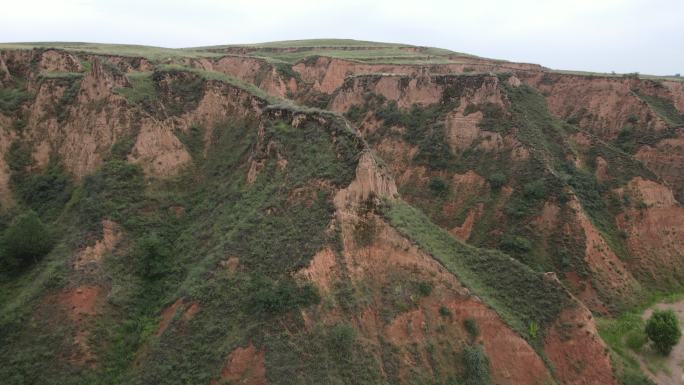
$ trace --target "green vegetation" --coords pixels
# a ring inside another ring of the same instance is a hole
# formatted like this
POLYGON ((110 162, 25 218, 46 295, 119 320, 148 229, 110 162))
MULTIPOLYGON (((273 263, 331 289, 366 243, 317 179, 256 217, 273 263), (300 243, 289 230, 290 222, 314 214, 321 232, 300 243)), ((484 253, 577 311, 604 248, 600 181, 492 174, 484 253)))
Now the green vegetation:
POLYGON ((463 351, 463 358, 466 370, 466 378, 465 385, 487 385, 491 384, 491 381, 489 367, 489 361, 481 347, 476 345, 474 346, 466 346, 463 351))
POLYGON ((466 330, 472 339, 475 339, 479 334, 480 333, 479 328, 475 319, 473 318, 466 318, 464 321, 464 326, 466 330))
POLYGON ((79 80, 84 77, 84 74, 80 72, 63 72, 54 71, 50 72, 41 72, 39 77, 45 79, 62 79, 66 80, 71 81, 79 80))
POLYGON ((45 224, 44 225, 36 213, 31 210, 18 216, 11 225, 3 234, 0 245, 0 249, 2 257, 1 263, 10 268, 22 267, 32 263, 36 263, 39 259, 45 256, 53 247, 52 235, 45 224))
POLYGON ((299 287, 295 283, 290 280, 284 280, 280 282, 276 282, 264 277, 256 277, 251 284, 253 293, 249 301, 254 312, 269 315, 273 314, 276 315, 284 313, 300 307, 308 306, 320 302, 320 298, 315 287, 309 284, 299 287))
POLYGON ((6 43, 0 44, 0 49, 32 49, 36 48, 47 49, 61 49, 69 52, 80 53, 84 53, 117 55, 133 57, 142 57, 156 61, 160 61, 185 57, 212 57, 219 56, 221 54, 198 49, 176 49, 137 45, 113 44, 69 42, 35 42, 33 43, 6 43))
POLYGON ((114 92, 124 96, 130 103, 142 105, 147 110, 151 109, 157 98, 157 94, 154 81, 152 79, 152 72, 134 72, 127 75, 130 87, 115 88, 114 92))
MULTIPOLYGON (((25 172, 28 180, 39 178, 32 191, 32 204, 48 207, 44 215, 62 236, 52 252, 24 273, 8 280, 0 279, 0 340, 3 345, 1 374, 8 384, 38 382, 46 384, 119 383, 144 384, 163 378, 166 383, 208 383, 216 377, 230 351, 250 340, 261 349, 268 346, 266 364, 270 383, 302 383, 302 370, 308 370, 306 378, 316 384, 343 377, 346 383, 379 383, 379 371, 365 346, 344 323, 329 331, 322 328, 306 331, 299 310, 320 302, 316 287, 295 282, 291 273, 307 265, 312 256, 325 245, 337 242, 334 233, 327 232, 333 214, 332 191, 351 183, 361 147, 360 139, 334 118, 326 127, 312 119, 295 128, 284 122, 266 122, 263 142, 257 140, 258 121, 242 121, 214 126, 205 156, 195 157, 194 164, 178 176, 165 181, 144 178, 141 168, 124 161, 132 143, 129 137, 116 144, 100 169, 84 178, 75 188, 56 188, 60 168, 48 169, 43 176, 30 171, 31 148, 22 142, 13 143, 7 157, 12 173, 25 172), (77 285, 98 285, 103 279, 112 284, 100 317, 87 325, 93 339, 102 342, 92 345, 100 365, 95 369, 77 368, 54 357, 78 353, 70 338, 77 330, 56 303, 43 304, 48 288, 52 294, 77 285), (85 245, 101 237, 103 218, 116 222, 125 236, 116 249, 103 257, 102 266, 82 273, 73 273, 66 263, 85 245), (157 337, 160 312, 179 298, 198 303, 201 309, 191 322, 183 321, 181 308, 164 334, 157 337), (252 157, 265 165, 251 184, 245 181, 252 157), (234 275, 220 264, 230 255, 238 256, 240 273, 234 275), (293 190, 303 188, 318 192, 293 199, 293 190), (46 314, 36 322, 27 322, 37 310, 46 314), (277 165, 280 158, 288 160, 285 170, 277 165), (58 321, 64 327, 58 330, 47 325, 58 321), (142 372, 132 363, 141 362, 142 372), (4 293, 18 293, 14 299, 4 293)), ((196 126, 182 140, 197 144, 204 131, 196 126)), ((416 283, 413 293, 428 292, 427 286, 416 283)))
POLYGON ((655 310, 645 325, 645 332, 649 339, 653 342, 656 349, 663 355, 668 355, 674 345, 678 343, 681 337, 681 331, 678 318, 672 310, 655 310))
POLYGON ((16 140, 10 145, 5 158, 11 172, 10 185, 16 196, 23 204, 38 213, 41 218, 50 221, 57 217, 71 196, 73 185, 71 176, 66 173, 57 158, 52 157, 44 170, 36 172, 29 172, 29 167, 33 165, 30 146, 24 142, 16 140))
POLYGON ((6 114, 10 114, 14 112, 18 109, 21 104, 29 100, 31 96, 27 91, 21 88, 0 88, 0 112, 6 114))
POLYGON ((638 91, 633 91, 641 100, 645 101, 654 112, 666 122, 669 127, 675 127, 684 126, 684 116, 678 112, 678 111, 671 101, 655 96, 645 94, 638 91))
POLYGON ((439 261, 456 276, 463 284, 474 292, 501 315, 504 320, 522 335, 534 343, 537 336, 531 336, 528 326, 533 321, 542 329, 554 321, 567 299, 562 287, 551 281, 545 279, 542 274, 536 273, 529 268, 504 254, 493 250, 479 249, 459 242, 448 233, 434 224, 421 212, 398 200, 387 205, 384 212, 392 225, 439 261))
POLYGON ((646 323, 642 317, 642 313, 650 306, 656 303, 674 303, 682 300, 682 294, 674 294, 652 293, 649 297, 643 299, 641 305, 632 308, 613 318, 603 317, 597 319, 597 325, 600 336, 610 348, 613 364, 621 384, 626 385, 655 385, 648 378, 643 375, 639 361, 642 361, 646 368, 653 373, 666 370, 665 358, 648 344, 649 339, 645 330, 646 323))

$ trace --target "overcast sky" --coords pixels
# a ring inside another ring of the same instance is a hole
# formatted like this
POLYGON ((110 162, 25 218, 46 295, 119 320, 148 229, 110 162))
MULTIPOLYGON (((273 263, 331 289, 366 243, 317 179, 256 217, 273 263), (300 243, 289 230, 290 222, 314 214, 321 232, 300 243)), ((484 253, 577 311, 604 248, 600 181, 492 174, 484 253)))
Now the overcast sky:
POLYGON ((684 0, 429 0, 411 1, 389 0, 347 0, 343 1, 307 0, 149 0, 4 0, 0 17, 0 42, 37 41, 77 41, 139 44, 172 47, 180 47, 312 38, 346 38, 434 46, 491 58, 538 63, 551 68, 595 71, 637 72, 664 75, 684 72, 684 0))

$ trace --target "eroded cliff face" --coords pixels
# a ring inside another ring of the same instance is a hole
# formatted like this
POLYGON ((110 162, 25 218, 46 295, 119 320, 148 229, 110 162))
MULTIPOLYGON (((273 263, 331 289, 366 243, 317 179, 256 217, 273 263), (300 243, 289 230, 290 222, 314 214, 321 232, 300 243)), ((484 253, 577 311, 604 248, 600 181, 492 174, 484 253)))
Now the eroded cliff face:
MULTIPOLYGON (((382 64, 315 56, 290 64, 247 56, 249 48, 220 50, 225 56, 170 59, 163 64, 147 58, 67 52, 53 49, 0 51, 0 89, 22 91, 15 106, 0 111, 0 201, 3 210, 28 204, 15 176, 41 174, 61 166, 77 187, 115 161, 143 170, 136 199, 107 209, 128 211, 108 213, 91 227, 77 227, 57 251, 48 264, 35 267, 46 286, 1 306, 20 309, 24 298, 35 298, 39 305, 26 314, 34 322, 21 331, 20 337, 62 322, 68 330, 54 358, 64 374, 76 367, 93 375, 114 372, 146 383, 183 366, 192 380, 213 384, 229 381, 253 384, 324 381, 350 374, 333 350, 351 351, 359 376, 373 383, 413 383, 427 379, 443 382, 462 379, 472 370, 466 354, 480 354, 494 384, 616 384, 613 366, 591 314, 612 314, 646 289, 677 286, 684 271, 684 212, 682 208, 681 126, 684 91, 680 82, 557 74, 535 65, 462 57, 450 64, 382 64), (518 326, 486 294, 469 287, 429 249, 396 228, 381 208, 401 200, 419 208, 450 237, 481 247, 501 249, 523 264, 568 297, 552 320, 542 325, 526 320, 518 326), (319 302, 287 297, 293 291, 305 298, 310 284, 320 296, 319 302), (127 362, 109 361, 113 345, 130 355, 127 362), (152 229, 157 239, 151 242, 136 233, 142 225, 152 229), (140 339, 119 346, 118 332, 135 334, 140 339), (55 265, 65 261, 63 277, 50 281, 55 265), (182 261, 165 271, 154 258, 182 261), (28 151, 28 162, 17 165, 18 150, 28 151), (201 361, 202 374, 184 364, 201 361), (153 259, 150 265, 137 266, 144 254, 153 259), (120 309, 139 305, 131 317, 120 309), (333 111, 320 111, 285 99, 333 111)), ((96 211, 75 198, 63 215, 76 223, 96 211)))
MULTIPOLYGON (((360 110, 359 128, 383 159, 387 159, 405 198, 431 212, 433 219, 461 239, 484 242, 500 239, 499 246, 529 249, 517 236, 507 237, 508 226, 520 226, 520 215, 511 211, 519 194, 530 196, 531 185, 520 183, 515 176, 534 172, 541 178, 546 167, 552 180, 557 174, 558 162, 574 162, 575 166, 592 169, 597 184, 622 185, 627 167, 634 167, 635 175, 651 172, 651 183, 659 183, 657 177, 665 179, 678 191, 676 136, 659 141, 660 151, 649 146, 633 149, 649 171, 640 171, 643 166, 626 166, 610 152, 620 151, 617 132, 632 123, 634 131, 671 135, 672 125, 653 106, 640 97, 641 93, 666 100, 674 100, 670 89, 651 81, 634 79, 600 78, 519 72, 519 76, 497 77, 457 76, 449 83, 439 76, 373 75, 349 77, 344 85, 335 93, 330 106, 342 112, 360 110), (427 139, 414 140, 409 132, 412 120, 396 117, 369 105, 373 98, 396 104, 400 110, 415 115, 427 110, 433 115, 422 124, 435 127, 458 161, 449 164, 420 160, 421 147, 427 139), (538 127, 543 130, 533 134, 534 126, 519 126, 515 113, 534 110, 515 94, 526 87, 524 83, 537 86, 545 100, 533 112, 542 115, 547 103, 549 118, 538 127), (574 122, 580 129, 555 137, 543 132, 555 117, 568 120, 578 110, 589 111, 587 120, 574 122), (494 179, 495 187, 481 173, 495 174, 497 169, 510 176, 507 181, 494 179), (488 231, 487 238, 473 233, 474 229, 481 234, 488 231), (617 149, 609 148, 615 139, 617 149)), ((626 248, 630 255, 639 254, 631 243, 638 243, 636 238, 625 241, 609 234, 601 221, 606 220, 612 232, 623 231, 620 218, 630 211, 629 205, 611 209, 611 213, 596 213, 594 208, 585 208, 586 200, 568 199, 565 192, 559 192, 562 209, 556 203, 536 206, 539 214, 523 213, 523 222, 543 231, 525 236, 544 249, 565 283, 595 311, 607 313, 606 304, 630 298, 641 286, 633 276, 641 268, 624 262, 626 248), (565 256, 558 256, 559 246, 565 256)), ((648 261, 654 270, 665 271, 672 261, 648 261)), ((673 249, 682 250, 680 242, 668 243, 673 249)), ((571 183, 571 188, 581 195, 585 192, 571 183)))

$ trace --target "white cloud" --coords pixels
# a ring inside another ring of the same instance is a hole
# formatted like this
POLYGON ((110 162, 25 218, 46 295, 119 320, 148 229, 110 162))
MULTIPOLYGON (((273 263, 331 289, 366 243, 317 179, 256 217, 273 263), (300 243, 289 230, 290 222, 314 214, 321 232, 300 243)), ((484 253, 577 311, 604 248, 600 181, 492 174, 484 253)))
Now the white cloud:
POLYGON ((0 16, 0 41, 88 41, 118 43, 131 43, 177 47, 323 37, 353 38, 367 40, 401 42, 442 47, 489 57, 539 63, 553 68, 667 74, 684 71, 684 51, 681 39, 684 34, 684 0, 425 0, 421 1, 379 0, 375 1, 251 0, 197 0, 193 1, 163 0, 62 0, 7 1, 0 16))

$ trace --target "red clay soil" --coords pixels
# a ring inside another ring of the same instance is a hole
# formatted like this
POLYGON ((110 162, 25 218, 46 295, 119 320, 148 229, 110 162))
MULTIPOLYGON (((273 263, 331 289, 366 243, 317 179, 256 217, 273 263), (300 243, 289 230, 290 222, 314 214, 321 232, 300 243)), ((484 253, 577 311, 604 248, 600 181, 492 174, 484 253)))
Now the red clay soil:
POLYGON ((555 369, 554 373, 557 379, 564 385, 618 385, 613 373, 609 352, 597 333, 592 315, 584 306, 575 308, 565 308, 548 333, 545 340, 544 350, 548 358, 553 364, 555 369))
POLYGON ((251 343, 245 347, 238 347, 230 353, 221 372, 221 376, 220 381, 212 380, 209 385, 217 385, 226 383, 246 385, 262 385, 266 384, 265 353, 263 350, 259 350, 251 343))
POLYGON ((188 304, 185 304, 183 299, 179 298, 171 305, 162 311, 161 318, 156 334, 158 336, 162 335, 168 328, 171 324, 179 308, 184 308, 181 318, 182 322, 189 322, 201 309, 199 303, 193 301, 188 304))
POLYGON ((63 291, 56 296, 57 301, 64 310, 68 318, 75 326, 75 333, 73 336, 73 342, 79 350, 67 359, 72 363, 79 366, 86 366, 94 367, 96 364, 96 358, 93 353, 88 344, 89 331, 87 328, 88 321, 97 315, 97 308, 100 300, 101 288, 97 286, 84 286, 63 291))

